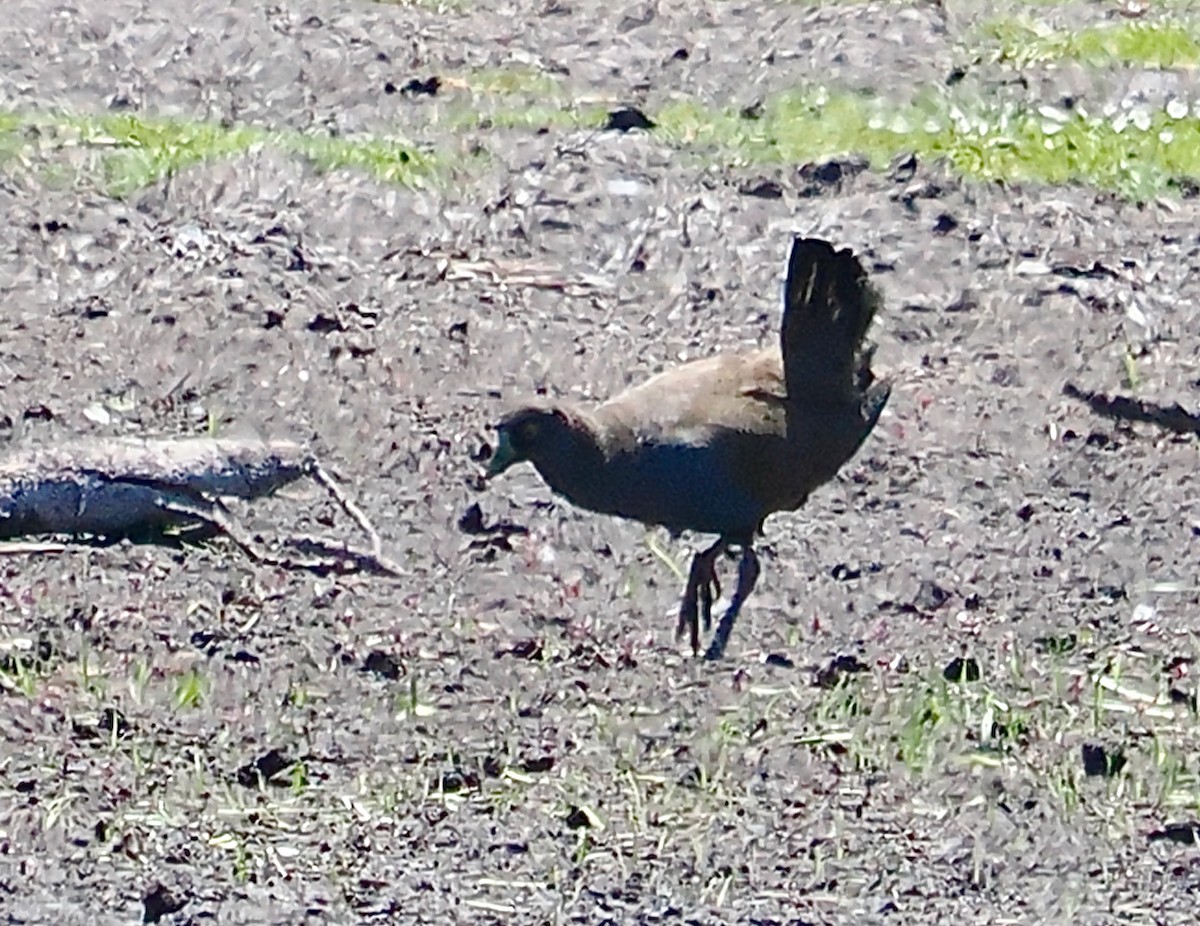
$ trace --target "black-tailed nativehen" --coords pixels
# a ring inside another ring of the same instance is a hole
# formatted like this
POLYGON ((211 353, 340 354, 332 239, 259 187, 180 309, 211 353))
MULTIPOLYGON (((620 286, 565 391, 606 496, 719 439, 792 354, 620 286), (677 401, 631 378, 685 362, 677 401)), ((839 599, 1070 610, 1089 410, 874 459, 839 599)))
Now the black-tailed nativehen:
POLYGON ((674 535, 686 530, 720 535, 713 545, 693 557, 675 635, 688 628, 693 652, 699 653, 699 623, 709 630, 713 601, 720 593, 715 560, 730 546, 742 548, 736 591, 707 651, 706 658, 720 658, 741 607, 754 588, 760 570, 753 544, 768 514, 799 508, 814 490, 831 479, 856 452, 875 425, 891 392, 887 381, 876 381, 870 366, 874 349, 863 342, 881 299, 854 253, 817 238, 794 239, 787 274, 780 345, 747 353, 717 355, 672 368, 590 410, 545 402, 517 408, 498 422, 498 445, 487 469, 491 479, 522 460, 531 462, 552 490, 579 507, 665 527, 674 535))

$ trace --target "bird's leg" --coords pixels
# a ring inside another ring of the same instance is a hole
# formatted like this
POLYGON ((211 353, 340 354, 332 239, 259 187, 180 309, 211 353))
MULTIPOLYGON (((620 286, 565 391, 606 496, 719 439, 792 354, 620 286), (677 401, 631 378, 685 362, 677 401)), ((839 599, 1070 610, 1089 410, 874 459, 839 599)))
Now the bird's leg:
POLYGON ((716 660, 722 656, 741 608, 752 592, 760 573, 758 559, 750 543, 743 546, 742 558, 739 565, 737 586, 729 607, 722 617, 705 655, 705 660, 716 660))
POLYGON ((694 656, 699 654, 699 635, 701 618, 706 632, 711 625, 711 613, 715 589, 716 597, 720 596, 720 585, 715 572, 715 560, 726 549, 727 541, 720 539, 705 551, 694 554, 676 628, 676 640, 688 629, 694 656))

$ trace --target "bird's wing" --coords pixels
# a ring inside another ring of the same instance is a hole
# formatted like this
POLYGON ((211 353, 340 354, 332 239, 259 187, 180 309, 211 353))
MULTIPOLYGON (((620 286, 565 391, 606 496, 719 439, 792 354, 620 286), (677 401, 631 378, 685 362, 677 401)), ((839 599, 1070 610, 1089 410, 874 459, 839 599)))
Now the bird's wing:
POLYGON ((614 449, 627 449, 631 443, 661 443, 700 444, 723 432, 782 436, 786 430, 782 363, 778 349, 769 349, 745 354, 724 354, 688 363, 659 374, 609 400, 596 409, 595 416, 606 431, 614 449))

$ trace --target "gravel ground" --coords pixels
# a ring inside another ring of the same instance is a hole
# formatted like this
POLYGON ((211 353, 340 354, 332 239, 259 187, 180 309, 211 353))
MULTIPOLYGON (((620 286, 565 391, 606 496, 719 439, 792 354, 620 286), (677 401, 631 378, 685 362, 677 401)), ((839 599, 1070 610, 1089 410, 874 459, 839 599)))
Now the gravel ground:
MULTIPOLYGON (((471 15, 373 3, 83 2, 73 6, 11 0, 0 23, 0 97, 8 108, 155 114, 308 130, 408 132, 421 144, 485 148, 490 157, 451 189, 390 188, 352 171, 324 173, 269 147, 194 168, 120 200, 17 170, 0 176, 7 232, 0 241, 0 427, 13 442, 55 442, 76 434, 219 433, 304 440, 352 488, 405 575, 323 577, 256 566, 226 543, 180 549, 128 544, 1 560, 0 908, 9 923, 304 922, 1192 923, 1200 877, 1185 825, 1196 805, 1199 740, 1187 711, 1200 541, 1195 435, 1104 418, 1063 388, 1128 395, 1128 354, 1143 402, 1200 406, 1197 199, 1131 205, 1084 188, 982 187, 915 163, 815 186, 793 169, 730 170, 683 156, 645 133, 471 130, 449 138, 423 100, 383 92, 387 81, 515 65, 565 72, 578 93, 650 106, 681 93, 737 107, 806 80, 906 89, 941 80, 956 63, 963 24, 923 4, 523 4, 471 15), (479 491, 491 422, 534 390, 596 400, 673 362, 774 339, 786 248, 794 231, 858 248, 888 301, 875 331, 878 369, 895 381, 891 404, 859 456, 802 511, 769 520, 761 580, 720 665, 699 664, 671 639, 680 583, 648 547, 644 529, 556 503, 531 471, 479 491), (1124 711, 1101 704, 1099 677, 1156 691, 1175 679, 1183 707, 1124 711), (1119 775, 1086 775, 1080 752, 1095 743, 1128 759, 1119 775), (526 533, 465 534, 459 521, 478 503, 486 524, 512 522, 526 533), (974 687, 939 681, 956 656, 981 669, 974 687), (985 720, 1021 708, 1032 720, 1020 736, 985 720), (780 184, 777 199, 745 194, 763 176, 780 184)), ((241 513, 262 534, 339 531, 342 520, 318 490, 299 487, 241 513)), ((1055 12, 1072 23, 1100 17, 1092 3, 1055 12)))

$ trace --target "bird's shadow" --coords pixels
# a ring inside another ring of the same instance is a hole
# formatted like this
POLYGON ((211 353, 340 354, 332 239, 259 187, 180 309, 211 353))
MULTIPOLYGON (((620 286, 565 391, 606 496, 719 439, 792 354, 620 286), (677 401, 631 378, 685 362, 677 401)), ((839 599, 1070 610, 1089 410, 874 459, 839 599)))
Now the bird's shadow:
POLYGON ((1123 396, 1110 396, 1094 391, 1082 389, 1068 382, 1062 389, 1064 395, 1086 403, 1096 414, 1113 420, 1146 423, 1177 434, 1200 434, 1200 416, 1189 412, 1177 403, 1165 405, 1123 396))

